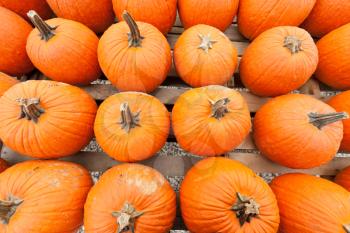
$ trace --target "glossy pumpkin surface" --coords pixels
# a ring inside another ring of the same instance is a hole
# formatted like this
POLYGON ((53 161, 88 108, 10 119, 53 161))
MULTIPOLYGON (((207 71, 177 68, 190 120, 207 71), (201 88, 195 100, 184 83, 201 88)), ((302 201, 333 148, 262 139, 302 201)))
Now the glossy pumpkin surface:
POLYGON ((7 75, 4 73, 0 72, 0 97, 11 87, 19 82, 18 80, 12 77, 7 75))
POLYGON ((48 19, 53 16, 53 13, 46 1, 47 0, 0 0, 0 6, 4 7, 19 14, 21 17, 27 20, 27 12, 31 10, 34 10, 40 14, 44 19, 48 19))
POLYGON ((347 167, 340 172, 339 172, 335 178, 335 183, 336 183, 345 188, 346 190, 350 191, 350 167, 347 167))

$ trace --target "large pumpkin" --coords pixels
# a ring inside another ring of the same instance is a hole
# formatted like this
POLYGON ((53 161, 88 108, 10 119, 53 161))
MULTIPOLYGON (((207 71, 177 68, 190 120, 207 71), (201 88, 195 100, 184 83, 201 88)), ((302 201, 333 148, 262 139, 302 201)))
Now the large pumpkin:
POLYGON ((134 162, 144 160, 153 156, 163 147, 166 142, 169 133, 170 125, 170 115, 167 109, 159 100, 152 96, 143 93, 131 92, 126 92, 117 94, 106 99, 102 104, 98 110, 95 122, 95 132, 96 138, 99 144, 106 153, 117 160, 125 162, 134 162))
POLYGON ((185 177, 180 190, 180 199, 182 216, 188 229, 192 232, 209 233, 217 232, 224 233, 239 233, 243 232, 266 233, 276 233, 279 225, 279 212, 276 199, 268 184, 266 183, 250 169, 238 162, 225 158, 210 158, 201 161, 192 167, 185 177))
POLYGON ((176 213, 176 197, 175 193, 166 179, 158 172, 152 168, 136 164, 122 164, 114 167, 103 174, 98 182, 90 191, 85 205, 84 224, 86 233, 128 232, 139 233, 167 233, 171 229, 176 213))
POLYGON ((19 76, 29 72, 33 70, 34 68, 30 60, 27 55, 26 50, 26 44, 27 38, 30 33, 32 29, 29 23, 22 18, 18 15, 11 11, 5 8, 0 7, 0 61, 0 71, 14 76, 19 76))
POLYGON ((80 22, 87 26, 97 33, 104 32, 114 21, 114 15, 113 8, 111 0, 62 0, 47 0, 48 3, 58 17, 72 20, 80 22))
POLYGON ((184 27, 188 28, 198 24, 204 24, 212 26, 224 31, 231 25, 236 14, 238 9, 239 0, 179 0, 178 2, 180 19, 184 27))
POLYGON ((97 56, 97 48, 99 40, 95 33, 82 24, 74 21, 58 18, 51 19, 45 22, 33 11, 29 11, 28 16, 36 27, 29 35, 27 45, 27 53, 34 65, 43 73, 48 77, 54 80, 71 84, 88 84, 92 81, 96 80, 100 75, 101 71, 99 67, 97 56))
MULTIPOLYGON (((0 173, 4 171, 9 167, 6 161, 0 158, 0 173)), ((1 152, 1 148, 0 150, 1 152)))
POLYGON ((289 94, 272 99, 257 112, 254 121, 254 137, 256 145, 264 155, 273 161, 285 166, 292 168, 310 168, 322 165, 330 161, 336 154, 340 146, 343 135, 343 125, 341 120, 349 116, 343 112, 337 112, 330 106, 308 95, 296 94, 289 94))
POLYGON ((287 174, 276 178, 271 182, 271 187, 275 194, 277 199, 281 217, 280 232, 283 233, 350 233, 350 193, 338 185, 328 180, 304 174, 287 174))
POLYGON ((4 7, 10 10, 15 12, 25 19, 27 19, 27 12, 31 10, 34 10, 40 14, 44 19, 49 19, 52 15, 53 17, 53 13, 46 1, 47 0, 18 0, 20 1, 14 0, 0 0, 0 6, 4 7))
POLYGON ((209 86, 190 90, 181 95, 175 104, 172 113, 172 117, 173 129, 177 140, 181 147, 187 151, 194 154, 204 156, 212 156, 221 155, 232 150, 243 142, 245 138, 249 133, 251 126, 251 122, 250 113, 246 102, 243 98, 237 91, 221 86, 209 86))
POLYGON ((349 23, 331 32, 318 41, 317 45, 319 53, 319 62, 317 70, 315 74, 318 79, 328 85, 334 88, 344 90, 350 89, 350 62, 349 58, 350 54, 350 46, 348 46, 348 42, 350 39, 350 23, 349 23))
POLYGON ((75 233, 83 223, 83 208, 88 192, 92 185, 91 177, 86 169, 78 165, 71 163, 59 161, 28 161, 12 166, 0 175, 0 233, 7 233, 19 232, 32 233, 75 233))
POLYGON ((180 36, 175 45, 174 50, 174 61, 177 73, 186 83, 194 87, 197 87, 217 84, 222 85, 231 79, 238 63, 237 50, 227 36, 217 29, 207 25, 197 25, 188 29, 180 36))
POLYGON ((260 34, 265 31, 271 28, 278 26, 297 26, 301 24, 306 18, 310 13, 316 2, 316 0, 245 0, 240 0, 239 8, 238 21, 238 26, 241 33, 246 37, 251 40, 255 38, 260 34))
POLYGON ((33 80, 18 84, 9 89, 0 99, 0 137, 6 146, 22 154, 39 158, 56 158, 71 155, 79 151, 87 144, 88 144, 93 136, 93 124, 97 108, 95 101, 86 93, 77 87, 71 86, 67 84, 51 81, 38 81, 33 80))
POLYGON ((268 30, 259 35, 247 48, 240 63, 240 77, 245 86, 251 90, 255 94, 261 96, 276 96, 286 94, 297 89, 307 82, 316 70, 318 62, 318 53, 317 48, 311 36, 304 30, 298 27, 284 26, 280 26, 268 30))
POLYGON ((335 178, 335 183, 339 184, 340 185, 346 189, 346 190, 350 191, 350 167, 347 167, 339 173, 337 175, 335 178))
POLYGON ((171 67, 172 60, 170 47, 165 37, 153 26, 149 24, 141 22, 135 22, 131 16, 125 11, 123 14, 126 22, 121 22, 110 27, 104 34, 100 40, 98 48, 98 56, 101 67, 104 73, 111 82, 119 89, 123 91, 135 91, 150 92, 157 88, 165 79, 171 67))
POLYGON ((5 74, 1 72, 0 73, 0 97, 11 87, 19 82, 18 80, 5 74))

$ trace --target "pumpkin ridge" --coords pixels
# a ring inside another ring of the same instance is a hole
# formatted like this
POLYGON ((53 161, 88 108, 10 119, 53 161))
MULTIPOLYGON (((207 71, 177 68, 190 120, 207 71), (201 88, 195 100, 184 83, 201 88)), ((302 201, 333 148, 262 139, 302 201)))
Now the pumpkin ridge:
POLYGON ((18 206, 22 204, 24 200, 20 200, 16 198, 10 197, 8 201, 4 201, 0 200, 0 222, 2 222, 4 224, 8 224, 11 218, 15 213, 18 206))
POLYGON ((39 30, 41 37, 42 40, 48 41, 53 37, 55 36, 55 29, 57 29, 57 26, 53 27, 52 27, 45 22, 34 10, 30 10, 27 14, 29 18, 35 27, 39 30))
POLYGON ((349 114, 345 112, 340 112, 325 114, 320 114, 311 112, 311 113, 308 114, 309 120, 309 122, 319 129, 321 130, 324 126, 349 118, 349 114))

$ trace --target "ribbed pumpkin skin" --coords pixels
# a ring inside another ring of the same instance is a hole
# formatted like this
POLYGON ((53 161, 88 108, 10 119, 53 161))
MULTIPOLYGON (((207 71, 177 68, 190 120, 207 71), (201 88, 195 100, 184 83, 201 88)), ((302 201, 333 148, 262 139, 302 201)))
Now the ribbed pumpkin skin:
POLYGON ((350 23, 350 2, 346 0, 317 0, 315 5, 309 16, 306 19, 301 26, 304 28, 314 36, 317 37, 321 37, 335 29, 345 24, 350 23))
POLYGON ((5 8, 0 7, 0 52, 0 71, 14 76, 19 76, 29 72, 34 69, 33 65, 27 55, 26 50, 26 44, 27 38, 30 33, 32 29, 29 23, 13 12, 5 8))
POLYGON ((73 163, 58 161, 30 161, 17 164, 9 168, 4 172, 0 174, 0 200, 5 201, 9 198, 14 197, 24 201, 17 208, 8 225, 3 224, 0 220, 0 233, 6 233, 22 232, 31 233, 72 233, 76 232, 83 222, 83 208, 88 192, 92 185, 92 180, 87 170, 81 166, 73 163))
POLYGON ((104 32, 114 21, 114 15, 113 8, 111 0, 56 0, 47 0, 48 3, 58 17, 72 20, 80 22, 87 26, 95 32, 98 33, 104 32))
POLYGON ((247 38, 251 40, 255 38, 260 34, 265 31, 271 28, 279 26, 297 26, 301 24, 306 18, 310 13, 316 2, 316 0, 301 0, 297 1, 293 0, 240 0, 238 18, 238 23, 239 31, 247 38))
POLYGON ((168 182, 158 171, 146 166, 135 164, 124 164, 113 167, 103 174, 98 182, 90 191, 85 205, 84 224, 86 233, 97 233, 118 232, 117 218, 112 216, 112 212, 121 210, 124 204, 128 202, 138 211, 143 212, 141 216, 136 219, 135 228, 135 233, 167 233, 171 228, 176 215, 176 197, 175 193, 168 182))
POLYGON ((15 85, 0 98, 0 137, 7 146, 19 153, 33 157, 42 158, 57 158, 71 155, 81 150, 85 145, 89 143, 93 136, 93 124, 97 110, 97 106, 94 100, 85 92, 77 87, 71 86, 67 84, 43 80, 41 81, 29 81, 15 85), (21 107, 17 101, 15 101, 21 98, 40 98, 40 106, 45 112, 38 118, 38 122, 36 123, 25 118, 20 119, 21 111, 21 107))
POLYGON ((346 168, 339 173, 337 175, 335 178, 335 183, 336 183, 343 187, 347 190, 350 191, 350 167, 348 167, 346 168))
POLYGON ((216 156, 230 151, 242 143, 246 136, 248 135, 251 128, 251 121, 250 114, 247 103, 237 91, 221 86, 210 86, 193 89, 186 92, 179 97, 174 106, 172 113, 172 119, 173 129, 177 140, 181 147, 187 151, 197 155, 206 156, 216 156), (227 105, 228 113, 223 117, 219 119, 212 116, 212 107, 210 101, 216 102, 227 97, 230 101, 227 105))
POLYGON ((217 28, 222 31, 225 31, 233 22, 234 17, 237 13, 238 8, 239 0, 179 0, 178 2, 180 18, 184 28, 188 28, 198 24, 203 24, 212 26, 217 28))
POLYGON ((350 47, 348 46, 348 42, 350 39, 350 23, 349 23, 331 32, 318 41, 317 45, 319 53, 319 62, 317 70, 315 74, 317 79, 332 87, 337 89, 344 90, 350 89, 350 60, 348 59, 350 55, 350 47))
POLYGON ((289 94, 272 99, 257 112, 254 121, 254 139, 257 146, 263 155, 277 163, 292 168, 310 168, 322 165, 330 161, 336 154, 340 146, 343 135, 343 125, 341 121, 336 122, 325 126, 320 129, 310 123, 309 113, 317 113, 322 114, 335 113, 334 109, 328 105, 310 96, 298 94, 289 94))
POLYGON ((209 158, 201 161, 191 168, 187 174, 181 186, 180 193, 181 210, 183 218, 188 229, 194 233, 211 233, 215 232, 226 233, 276 233, 279 225, 279 213, 275 196, 267 184, 250 169, 238 162, 225 158, 209 158), (250 223, 246 223, 241 227, 235 212, 231 209, 237 201, 237 192, 248 197, 252 198, 260 205, 259 209, 260 213, 259 217, 253 217, 250 223))
POLYGON ((117 94, 106 99, 99 108, 96 118, 94 129, 97 141, 106 153, 117 160, 125 162, 134 162, 144 160, 153 156, 163 147, 166 142, 170 128, 170 115, 167 109, 159 100, 152 96, 143 93, 129 92, 125 92, 117 94), (124 129, 120 123, 122 118, 120 108, 123 103, 128 103, 130 109, 133 114, 140 112, 139 118, 139 125, 134 128, 130 129, 129 133, 124 129))
POLYGON ((4 73, 0 72, 0 97, 11 87, 19 82, 18 80, 12 77, 7 75, 4 73))
POLYGON ((27 13, 30 10, 34 10, 44 19, 49 19, 52 15, 53 17, 53 13, 46 1, 47 0, 0 0, 0 6, 4 7, 10 10, 15 12, 25 19, 28 20, 27 13))
POLYGON ((342 224, 350 224, 350 193, 338 185, 328 180, 304 174, 286 174, 276 178, 271 182, 271 187, 277 198, 281 218, 280 233, 346 233, 342 224))
POLYGON ((53 80, 73 84, 88 84, 100 77, 101 73, 97 57, 97 49, 99 41, 98 37, 88 28, 82 24, 74 21, 57 18, 46 21, 52 27, 58 26, 53 37, 47 41, 41 39, 40 33, 36 28, 29 34, 27 45, 27 53, 34 65, 44 74, 53 80))
POLYGON ((223 85, 231 79, 238 63, 237 50, 227 36, 217 29, 207 25, 196 25, 185 31, 178 39, 174 48, 174 61, 177 73, 185 82, 193 87, 198 87, 212 85, 223 85), (202 42, 200 35, 206 36, 210 36, 212 41, 216 41, 211 49, 209 48, 207 52, 203 49, 198 49, 202 42))
POLYGON ((0 158, 0 173, 4 171, 9 167, 6 161, 0 158))

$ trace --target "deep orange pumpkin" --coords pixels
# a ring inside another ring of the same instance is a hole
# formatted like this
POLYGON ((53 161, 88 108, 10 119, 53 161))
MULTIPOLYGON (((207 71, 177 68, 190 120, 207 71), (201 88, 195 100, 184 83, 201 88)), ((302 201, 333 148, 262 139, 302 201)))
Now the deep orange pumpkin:
POLYGON ((88 84, 92 81, 96 80, 102 74, 98 63, 97 54, 97 48, 99 40, 95 33, 81 23, 59 18, 52 19, 45 22, 32 10, 28 15, 33 23, 37 27, 29 34, 27 45, 27 53, 34 65, 43 73, 48 77, 54 80, 71 84, 88 84))
POLYGON ((47 0, 0 0, 0 6, 4 7, 15 12, 21 16, 25 19, 27 19, 27 12, 31 10, 34 10, 45 19, 49 19, 53 14, 53 13, 46 1, 47 0))
POLYGON ((158 172, 152 168, 136 164, 122 164, 114 167, 103 174, 98 182, 90 191, 85 205, 84 224, 86 233, 124 232, 149 233, 167 233, 171 229, 176 213, 176 197, 175 193, 166 179, 158 172))
POLYGON ((71 163, 59 161, 29 161, 14 165, 0 174, 0 233, 7 233, 19 232, 32 233, 75 233, 83 223, 83 208, 88 192, 92 185, 92 181, 90 175, 87 170, 79 165, 71 163))
POLYGON ((135 91, 150 92, 157 88, 165 79, 171 67, 172 60, 170 47, 165 37, 153 26, 149 24, 141 22, 135 22, 127 12, 124 12, 123 16, 127 22, 123 21, 112 26, 106 31, 100 40, 98 48, 98 58, 102 69, 104 73, 114 86, 123 91, 135 91))
POLYGON ((165 144, 169 133, 170 125, 170 115, 167 109, 159 100, 152 96, 143 93, 131 92, 125 92, 117 94, 106 99, 99 108, 96 117, 94 130, 98 143, 106 153, 117 160, 125 162, 135 162, 147 159, 155 155, 165 144))
POLYGON ((346 189, 346 190, 350 191, 350 167, 348 167, 346 168, 339 173, 337 175, 335 179, 335 183, 339 184, 340 185, 346 189))
POLYGON ((251 122, 250 113, 246 102, 241 95, 237 91, 221 86, 209 86, 190 90, 181 95, 175 104, 172 113, 172 117, 173 129, 177 140, 181 147, 187 151, 194 154, 204 156, 214 156, 223 154, 232 150, 243 142, 245 138, 249 133, 251 126, 251 122))
POLYGON ((292 0, 240 0, 238 18, 238 26, 241 33, 247 38, 251 40, 255 38, 260 34, 265 31, 271 28, 278 26, 299 26, 306 18, 310 13, 316 2, 316 0, 304 0, 300 1, 292 0))
POLYGON ((273 161, 285 166, 292 168, 310 168, 322 165, 330 161, 336 154, 340 146, 343 135, 343 124, 339 121, 349 116, 343 112, 337 113, 332 107, 308 95, 296 94, 289 94, 272 99, 257 112, 254 121, 254 137, 256 145, 264 155, 273 161))
POLYGON ((26 44, 27 38, 30 33, 32 29, 29 23, 13 12, 5 8, 0 7, 0 61, 0 71, 14 76, 19 76, 29 72, 33 70, 34 68, 30 60, 27 55, 26 50, 26 44))
POLYGON ((350 233, 350 193, 338 185, 328 180, 304 174, 287 174, 276 178, 271 182, 271 187, 275 194, 277 199, 281 218, 281 222, 279 232, 284 233, 350 233))
POLYGON ((4 171, 9 167, 6 161, 0 158, 0 173, 4 171))
POLYGON ((19 82, 18 80, 12 77, 7 75, 4 73, 0 72, 0 97, 11 87, 19 82))
POLYGON ((247 48, 240 63, 240 77, 245 86, 251 90, 255 94, 261 96, 276 96, 286 94, 299 88, 309 80, 317 68, 318 60, 318 53, 317 48, 311 36, 304 30, 298 27, 284 26, 280 26, 268 30, 259 35, 247 48))
POLYGON ((217 29, 207 25, 196 25, 186 30, 178 39, 174 48, 174 61, 177 73, 186 83, 194 87, 213 85, 217 84, 222 85, 229 81, 232 77, 238 62, 237 50, 227 36, 217 29))
POLYGON ((71 155, 81 150, 85 145, 89 143, 93 136, 93 124, 97 108, 95 101, 89 95, 79 88, 67 84, 50 81, 43 81, 33 80, 18 84, 9 89, 0 99, 0 137, 6 146, 22 154, 39 158, 57 158, 71 155))

